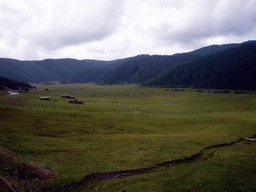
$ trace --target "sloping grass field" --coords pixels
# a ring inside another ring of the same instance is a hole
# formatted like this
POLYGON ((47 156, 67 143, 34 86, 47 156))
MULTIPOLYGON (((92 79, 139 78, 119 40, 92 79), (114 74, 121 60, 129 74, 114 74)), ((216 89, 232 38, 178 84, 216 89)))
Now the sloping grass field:
MULTIPOLYGON (((89 84, 57 85, 35 85, 39 91, 48 88, 49 92, 25 93, 13 96, 1 95, 1 101, 16 98, 22 105, 8 105, 0 104, 0 123, 1 146, 7 148, 20 156, 25 161, 47 165, 52 171, 57 173, 58 177, 53 179, 33 181, 34 189, 49 191, 158 191, 256 191, 256 185, 256 142, 240 139, 247 137, 255 137, 256 131, 256 102, 255 91, 242 94, 215 94, 207 90, 201 92, 191 89, 142 88, 137 85, 125 85, 103 86, 89 84), (152 168, 152 173, 139 174, 129 177, 84 183, 80 182, 84 177, 91 174, 137 169, 152 168), (68 99, 60 98, 61 94, 75 95, 79 101, 84 101, 84 105, 70 104, 68 99), (184 159, 200 152, 199 156, 190 161, 184 159), (48 96, 52 99, 48 101, 40 100, 40 96, 48 96), (184 160, 176 163, 173 160, 184 160), (210 146, 217 146, 212 148, 205 149, 210 146), (158 166, 166 162, 165 166, 158 166), (76 187, 72 188, 72 182, 76 187)), ((1 172, 3 175, 6 167, 1 165, 1 172)))

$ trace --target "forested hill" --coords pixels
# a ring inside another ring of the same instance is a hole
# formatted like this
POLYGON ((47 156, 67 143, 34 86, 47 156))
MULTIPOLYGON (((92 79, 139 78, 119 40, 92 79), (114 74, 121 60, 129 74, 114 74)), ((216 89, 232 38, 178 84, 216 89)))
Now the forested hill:
POLYGON ((188 53, 184 53, 164 56, 156 55, 151 56, 149 55, 140 55, 133 57, 117 60, 112 61, 108 61, 108 65, 105 67, 95 69, 91 69, 83 70, 77 73, 74 73, 68 80, 68 82, 77 83, 82 83, 95 81, 99 84, 111 84, 134 83, 142 83, 158 75, 167 70, 171 67, 177 65, 181 63, 193 61, 195 59, 200 56, 203 56, 221 51, 227 50, 228 48, 237 47, 242 44, 226 44, 224 45, 213 45, 201 48, 188 53))
POLYGON ((5 87, 16 90, 19 89, 28 90, 28 88, 32 88, 32 86, 26 83, 20 82, 15 81, 7 78, 3 77, 0 76, 0 90, 4 90, 4 86, 5 87))
POLYGON ((151 56, 147 55, 143 55, 135 57, 124 64, 114 69, 107 72, 99 79, 98 83, 101 84, 112 84, 133 83, 141 83, 146 81, 149 79, 154 77, 158 75, 162 72, 169 69, 170 67, 180 63, 191 61, 197 58, 199 56, 192 54, 188 53, 184 53, 182 54, 177 54, 170 56, 163 56, 155 55, 151 56))
POLYGON ((249 42, 235 48, 231 48, 227 50, 222 52, 218 52, 215 54, 211 54, 204 57, 200 57, 191 62, 180 64, 164 72, 156 77, 149 79, 142 84, 145 86, 151 86, 174 87, 189 87, 202 88, 225 89, 235 89, 252 90, 256 90, 256 42, 249 42))
MULTIPOLYGON (((181 80, 185 74, 190 74, 189 70, 191 69, 186 70, 190 64, 187 63, 193 63, 198 58, 202 59, 204 56, 211 55, 211 60, 213 61, 216 53, 217 54, 231 48, 235 49, 240 47, 241 45, 254 44, 255 40, 238 44, 214 45, 206 47, 187 53, 177 54, 169 56, 163 56, 155 55, 151 56, 147 55, 134 57, 133 59, 105 73, 98 81, 99 84, 109 84, 136 83, 140 83, 145 86, 189 86, 204 87, 198 83, 186 83, 181 80), (177 79, 177 75, 179 77, 179 81, 175 82, 171 81, 168 75, 170 71, 173 71, 174 79, 177 79), (181 68, 181 65, 184 66, 184 71, 177 71, 181 68)), ((225 86, 215 86, 211 85, 210 87, 223 87, 225 86)), ((223 53, 224 56, 227 53, 223 53)), ((204 72, 202 70, 202 75, 204 72)), ((203 61, 200 63, 204 63, 203 61)), ((219 72, 222 70, 221 68, 219 72)))

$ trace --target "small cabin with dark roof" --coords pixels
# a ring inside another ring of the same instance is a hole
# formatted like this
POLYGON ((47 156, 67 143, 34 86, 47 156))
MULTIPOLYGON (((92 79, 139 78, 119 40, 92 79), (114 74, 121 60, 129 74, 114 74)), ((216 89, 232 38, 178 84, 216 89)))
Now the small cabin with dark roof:
POLYGON ((74 95, 64 94, 60 96, 62 97, 61 98, 75 99, 75 96, 74 95))

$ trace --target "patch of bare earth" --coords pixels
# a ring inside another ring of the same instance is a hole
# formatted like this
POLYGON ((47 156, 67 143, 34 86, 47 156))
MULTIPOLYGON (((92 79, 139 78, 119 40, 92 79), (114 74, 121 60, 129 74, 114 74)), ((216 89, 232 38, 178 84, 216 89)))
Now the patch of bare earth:
POLYGON ((39 90, 36 88, 29 88, 29 91, 27 92, 31 93, 35 93, 48 92, 45 90, 39 90))
POLYGON ((0 148, 0 169, 1 167, 0 174, 0 190, 1 192, 14 191, 21 191, 19 192, 27 191, 31 192, 36 191, 36 187, 34 183, 32 183, 36 180, 43 180, 55 178, 57 177, 57 174, 47 169, 45 169, 38 165, 31 163, 26 163, 22 161, 20 157, 8 150, 1 147, 0 148))
POLYGON ((22 103, 23 102, 19 99, 15 98, 0 98, 0 104, 5 105, 21 105, 22 103))
POLYGON ((10 192, 15 191, 14 188, 13 188, 11 183, 9 182, 4 178, 0 175, 0 191, 3 192, 10 192))

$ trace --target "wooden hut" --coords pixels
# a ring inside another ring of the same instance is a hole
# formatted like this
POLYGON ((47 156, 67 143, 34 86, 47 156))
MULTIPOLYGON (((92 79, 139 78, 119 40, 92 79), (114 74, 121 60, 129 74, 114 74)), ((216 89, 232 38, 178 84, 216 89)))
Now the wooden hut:
POLYGON ((75 96, 74 95, 64 94, 60 96, 62 97, 61 98, 75 99, 75 96))
POLYGON ((49 102, 50 98, 51 97, 45 96, 44 97, 40 97, 40 100, 48 100, 49 102))

